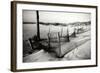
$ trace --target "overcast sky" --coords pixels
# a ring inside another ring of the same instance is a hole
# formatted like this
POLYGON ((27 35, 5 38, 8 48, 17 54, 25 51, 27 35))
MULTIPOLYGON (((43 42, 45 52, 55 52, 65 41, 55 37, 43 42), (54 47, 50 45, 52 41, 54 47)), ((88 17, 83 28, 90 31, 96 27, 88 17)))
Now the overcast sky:
MULTIPOLYGON (((49 22, 54 23, 52 22, 62 23, 66 23, 79 22, 90 21, 91 19, 91 14, 87 13, 82 13, 68 12, 59 12, 45 11, 39 11, 39 20, 42 22, 49 22)), ((36 11, 23 10, 23 21, 26 22, 36 22, 36 11)))

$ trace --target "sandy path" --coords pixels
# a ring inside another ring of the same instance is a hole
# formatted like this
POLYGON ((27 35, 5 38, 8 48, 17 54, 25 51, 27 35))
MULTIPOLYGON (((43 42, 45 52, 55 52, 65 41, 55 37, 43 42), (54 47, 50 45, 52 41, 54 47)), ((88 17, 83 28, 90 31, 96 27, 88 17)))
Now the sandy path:
MULTIPOLYGON (((54 53, 50 53, 43 51, 45 50, 40 50, 39 52, 35 53, 32 54, 25 57, 24 57, 23 61, 26 62, 37 62, 52 61, 67 60, 74 60, 78 59, 79 60, 86 59, 90 59, 91 57, 91 48, 90 44, 91 44, 90 40, 90 36, 84 37, 85 35, 89 35, 90 33, 90 31, 83 33, 81 35, 77 35, 80 36, 76 38, 71 41, 69 42, 71 43, 66 43, 62 45, 61 54, 65 54, 65 56, 64 57, 59 59, 60 58, 56 58, 54 53)), ((59 52, 56 48, 56 53, 59 54, 59 52)))

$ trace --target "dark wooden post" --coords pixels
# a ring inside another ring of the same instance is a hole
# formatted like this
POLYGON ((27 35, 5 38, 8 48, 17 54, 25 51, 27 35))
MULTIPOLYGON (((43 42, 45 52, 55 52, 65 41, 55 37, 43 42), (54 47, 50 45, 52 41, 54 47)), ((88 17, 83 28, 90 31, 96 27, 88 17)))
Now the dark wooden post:
POLYGON ((48 44, 50 50, 50 33, 48 33, 48 44))
POLYGON ((74 37, 76 37, 76 28, 74 28, 74 37))
POLYGON ((40 32, 39 21, 39 11, 36 11, 37 21, 37 34, 39 41, 40 39, 40 32))
POLYGON ((69 42, 70 41, 69 36, 69 32, 67 28, 67 42, 69 42))
POLYGON ((58 37, 59 49, 59 55, 58 55, 60 59, 61 55, 61 46, 60 35, 58 31, 58 37))

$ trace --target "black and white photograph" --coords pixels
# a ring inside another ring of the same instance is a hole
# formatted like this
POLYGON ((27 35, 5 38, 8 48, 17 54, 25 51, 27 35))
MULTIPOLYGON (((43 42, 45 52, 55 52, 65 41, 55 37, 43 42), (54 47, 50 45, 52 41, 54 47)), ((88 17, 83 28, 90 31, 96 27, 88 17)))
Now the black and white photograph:
POLYGON ((23 61, 24 63, 31 62, 38 62, 53 61, 57 61, 78 60, 82 60, 91 59, 91 13, 70 12, 48 11, 30 10, 23 10, 23 45, 23 61))
POLYGON ((11 45, 11 67, 12 71, 25 71, 42 70, 55 69, 74 68, 89 67, 93 67, 97 66, 97 6, 78 5, 66 4, 51 3, 25 2, 12 2, 12 11, 11 9, 12 14, 11 21, 11 45))

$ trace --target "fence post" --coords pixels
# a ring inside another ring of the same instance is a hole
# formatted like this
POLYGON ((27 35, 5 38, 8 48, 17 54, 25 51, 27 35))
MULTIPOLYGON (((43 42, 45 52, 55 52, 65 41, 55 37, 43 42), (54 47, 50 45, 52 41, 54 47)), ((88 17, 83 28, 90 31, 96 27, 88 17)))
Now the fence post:
POLYGON ((48 33, 48 44, 50 50, 50 33, 48 33))
POLYGON ((67 28, 67 36, 66 37, 68 43, 70 41, 69 36, 69 32, 67 28))
POLYGON ((39 41, 40 39, 40 33, 39 22, 39 11, 37 9, 36 13, 37 17, 37 34, 39 41))
POLYGON ((60 58, 61 56, 61 44, 60 37, 60 33, 58 31, 58 41, 59 45, 58 43, 59 47, 59 54, 58 52, 60 58))
POLYGON ((74 28, 74 37, 76 37, 76 28, 74 28))

